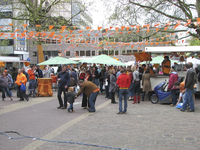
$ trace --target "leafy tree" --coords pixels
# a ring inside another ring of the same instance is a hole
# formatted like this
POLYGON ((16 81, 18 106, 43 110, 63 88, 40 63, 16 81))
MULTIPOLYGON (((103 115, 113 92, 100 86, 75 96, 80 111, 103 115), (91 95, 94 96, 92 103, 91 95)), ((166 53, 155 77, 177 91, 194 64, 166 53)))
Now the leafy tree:
POLYGON ((200 40, 198 39, 191 39, 189 42, 189 46, 199 46, 200 44, 200 40))
MULTIPOLYGON (((157 34, 164 33, 174 33, 185 32, 189 31, 189 33, 179 37, 179 39, 185 38, 191 36, 198 38, 200 38, 200 30, 199 25, 195 25, 195 22, 197 22, 197 18, 200 18, 200 0, 195 0, 197 1, 191 0, 147 0, 143 1, 139 0, 127 0, 121 1, 119 0, 115 8, 115 10, 113 14, 109 17, 110 21, 114 24, 116 24, 116 22, 120 22, 123 25, 137 25, 148 24, 152 25, 158 23, 160 23, 162 27, 160 27, 159 31, 155 33, 155 28, 150 27, 150 29, 154 29, 154 33, 153 31, 149 34, 142 36, 142 38, 146 38, 151 37, 157 34), (167 22, 171 22, 168 27, 170 27, 166 30, 163 30, 167 22), (179 26, 174 30, 174 26, 179 22, 181 22, 179 26), (188 26, 184 27, 185 23, 188 26)), ((140 36, 137 33, 136 36, 140 36)))

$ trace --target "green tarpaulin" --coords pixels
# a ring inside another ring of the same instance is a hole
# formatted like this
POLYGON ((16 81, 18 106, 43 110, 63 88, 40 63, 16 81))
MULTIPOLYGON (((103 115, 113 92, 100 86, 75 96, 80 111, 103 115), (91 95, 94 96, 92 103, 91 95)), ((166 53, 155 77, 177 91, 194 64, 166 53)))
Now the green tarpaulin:
POLYGON ((67 64, 78 64, 78 62, 75 62, 75 61, 64 58, 58 56, 53 58, 52 58, 48 60, 38 64, 39 65, 52 65, 67 64))
POLYGON ((105 64, 112 65, 121 66, 125 66, 127 65, 117 60, 113 59, 113 58, 106 55, 99 55, 97 56, 92 57, 94 58, 90 58, 79 61, 79 62, 84 63, 90 63, 105 64))

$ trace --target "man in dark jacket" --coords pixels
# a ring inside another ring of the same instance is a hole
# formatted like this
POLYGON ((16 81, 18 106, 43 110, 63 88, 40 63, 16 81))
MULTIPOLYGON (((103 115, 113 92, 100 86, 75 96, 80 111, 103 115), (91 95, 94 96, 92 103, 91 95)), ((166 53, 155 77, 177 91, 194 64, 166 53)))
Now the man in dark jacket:
POLYGON ((66 109, 67 107, 67 100, 66 96, 65 91, 67 91, 70 80, 70 76, 68 72, 65 70, 67 70, 67 66, 65 65, 62 66, 62 71, 60 72, 59 73, 57 77, 58 85, 58 95, 57 95, 59 103, 59 107, 56 108, 61 109, 66 109), (61 95, 63 91, 64 97, 64 104, 63 106, 63 101, 61 95))
POLYGON ((36 67, 36 71, 37 75, 36 73, 37 78, 43 78, 43 71, 41 70, 39 65, 37 65, 36 67))
POLYGON ((195 72, 194 71, 191 67, 191 65, 187 64, 185 64, 185 69, 187 69, 186 77, 185 82, 185 87, 184 87, 186 90, 185 94, 186 96, 185 100, 181 109, 179 110, 184 111, 185 111, 186 108, 188 103, 189 103, 190 108, 189 112, 193 112, 195 111, 194 106, 193 98, 194 82, 194 76, 195 72))
POLYGON ((93 67, 92 74, 93 79, 93 83, 97 85, 98 87, 99 83, 99 74, 96 67, 93 67))

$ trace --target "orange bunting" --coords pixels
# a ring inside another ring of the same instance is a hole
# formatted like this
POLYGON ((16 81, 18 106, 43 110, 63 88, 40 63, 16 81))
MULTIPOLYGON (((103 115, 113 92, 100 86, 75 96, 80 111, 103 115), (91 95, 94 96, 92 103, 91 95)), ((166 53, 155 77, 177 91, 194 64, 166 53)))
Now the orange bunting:
POLYGON ((80 36, 83 36, 83 34, 80 34, 80 36))
POLYGON ((147 33, 149 33, 150 29, 147 29, 147 33))
POLYGON ((91 34, 88 34, 89 37, 91 34))
POLYGON ((49 25, 49 30, 53 29, 54 25, 49 25))
POLYGON ((65 30, 66 26, 61 26, 61 29, 62 31, 65 30))
POLYGON ((86 30, 88 30, 92 27, 86 27, 86 30))
POLYGON ((42 25, 36 25, 36 27, 40 27, 42 25))
POLYGON ((127 26, 126 28, 127 32, 129 30, 129 26, 127 26))
POLYGON ((103 33, 103 35, 106 35, 106 33, 103 33))
POLYGON ((74 31, 73 30, 69 30, 70 34, 74 31))
POLYGON ((95 34, 95 36, 98 36, 98 34, 95 34))
POLYGON ((16 29, 15 32, 20 31, 20 29, 16 29))
POLYGON ((27 24, 23 24, 24 29, 26 26, 27 28, 27 24))
POLYGON ((84 31, 82 30, 77 31, 80 33, 81 33, 84 31))
POLYGON ((76 26, 73 27, 75 31, 76 27, 76 26))
POLYGON ((156 28, 156 32, 158 32, 159 28, 156 28))
POLYGON ((119 32, 119 34, 123 34, 123 32, 119 32))
POLYGON ((113 28, 111 25, 110 30, 113 28))
POLYGON ((121 31, 124 31, 122 30, 126 27, 125 26, 121 26, 121 31))
POLYGON ((137 30, 136 33, 140 32, 140 30, 137 30))
POLYGON ((164 30, 167 30, 168 28, 169 27, 165 27, 164 30))
POLYGON ((108 28, 105 28, 106 34, 108 32, 108 28))
POLYGON ((197 18, 197 22, 200 23, 200 18, 197 18))
POLYGON ((102 28, 103 27, 98 27, 98 31, 100 31, 102 28))
POLYGON ((135 46, 133 45, 130 47, 133 48, 135 46))
POLYGON ((128 31, 128 34, 132 33, 132 31, 128 31))
POLYGON ((160 23, 159 23, 158 23, 153 26, 155 27, 160 25, 160 23))
POLYGON ((13 23, 9 23, 10 26, 13 26, 13 23))
POLYGON ((136 26, 137 30, 141 29, 140 28, 140 26, 136 26))
POLYGON ((115 27, 116 31, 117 33, 119 28, 119 27, 115 27))

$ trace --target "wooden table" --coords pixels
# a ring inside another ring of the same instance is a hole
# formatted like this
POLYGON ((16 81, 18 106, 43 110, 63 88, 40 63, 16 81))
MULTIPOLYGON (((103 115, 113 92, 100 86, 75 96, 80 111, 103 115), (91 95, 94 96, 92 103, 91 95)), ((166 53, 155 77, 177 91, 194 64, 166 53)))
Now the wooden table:
POLYGON ((38 90, 38 96, 41 96, 39 95, 44 96, 52 96, 53 95, 52 88, 52 78, 39 78, 37 79, 38 83, 38 87, 37 92, 38 90))

